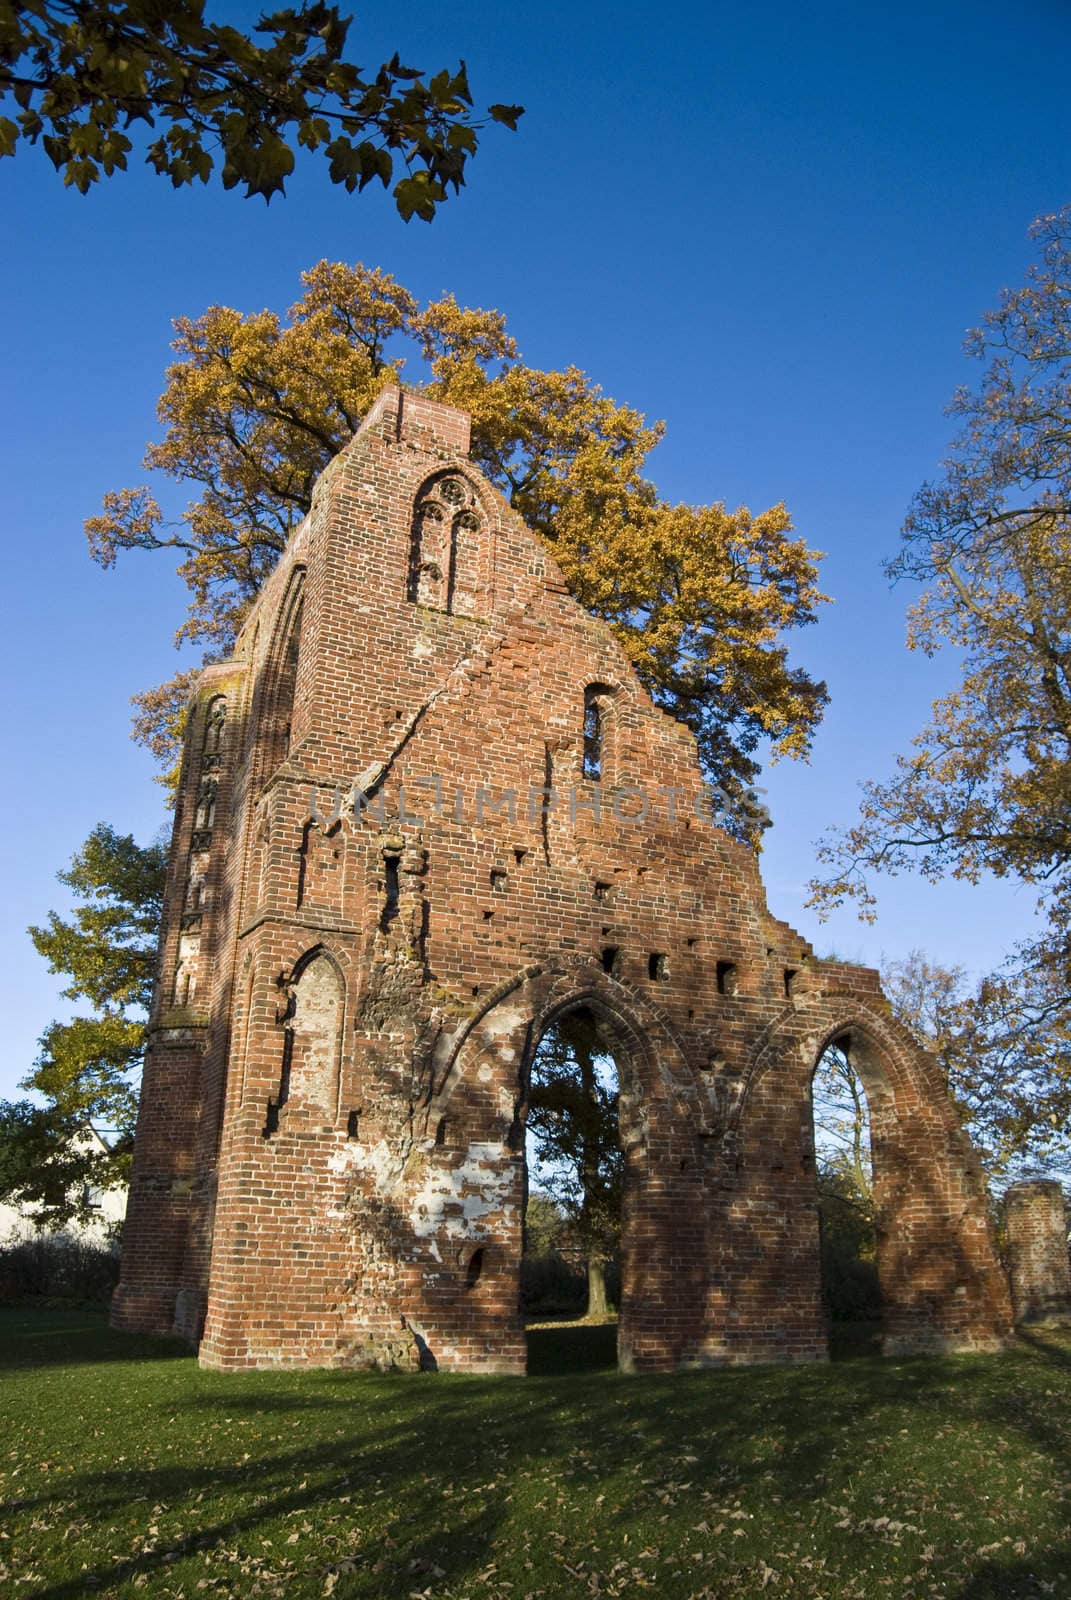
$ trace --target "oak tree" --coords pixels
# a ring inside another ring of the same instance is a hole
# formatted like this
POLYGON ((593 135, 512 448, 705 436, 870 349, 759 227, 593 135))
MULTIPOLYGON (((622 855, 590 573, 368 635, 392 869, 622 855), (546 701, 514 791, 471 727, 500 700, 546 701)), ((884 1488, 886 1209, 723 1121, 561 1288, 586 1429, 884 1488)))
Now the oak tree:
MULTIPOLYGON (((755 515, 745 507, 675 505, 663 500, 645 474, 646 460, 663 433, 636 410, 609 398, 578 368, 544 371, 524 364, 500 312, 462 309, 450 294, 424 306, 384 271, 323 261, 303 275, 304 293, 284 319, 271 310, 247 315, 222 305, 176 321, 176 352, 158 408, 164 436, 147 450, 146 466, 195 490, 197 497, 177 524, 167 523, 149 486, 112 492, 86 526, 93 556, 106 567, 127 549, 177 550, 192 603, 179 637, 226 651, 246 610, 308 507, 315 478, 352 435, 382 387, 400 379, 471 413, 473 459, 552 550, 577 601, 609 624, 654 700, 694 730, 708 775, 724 788, 734 807, 737 831, 756 835, 762 822, 746 792, 760 770, 753 752, 767 739, 776 755, 805 756, 826 700, 825 686, 788 662, 785 634, 814 620, 819 602, 815 554, 793 531, 783 503, 755 515)), ((166 755, 182 708, 182 683, 144 696, 139 733, 166 755)))
POLYGON ((397 55, 369 73, 346 58, 349 23, 334 6, 314 0, 262 16, 252 30, 206 20, 203 0, 7 0, 0 7, 0 101, 14 116, 0 116, 0 155, 13 155, 20 142, 40 143, 66 183, 84 193, 99 180, 127 167, 138 125, 154 132, 145 152, 148 164, 176 187, 207 181, 218 165, 224 187, 244 186, 246 195, 282 192, 300 146, 325 156, 332 181, 352 192, 375 182, 390 187, 400 215, 430 220, 450 189, 458 191, 486 120, 514 128, 523 108, 494 103, 482 119, 475 117, 464 63, 429 75, 403 64, 397 55))

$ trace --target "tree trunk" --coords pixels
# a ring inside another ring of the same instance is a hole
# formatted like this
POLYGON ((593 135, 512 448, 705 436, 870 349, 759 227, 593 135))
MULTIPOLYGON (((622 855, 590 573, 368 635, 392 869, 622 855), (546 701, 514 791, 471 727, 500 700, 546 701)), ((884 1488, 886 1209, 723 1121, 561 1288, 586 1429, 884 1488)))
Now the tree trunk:
POLYGON ((587 1260, 588 1301, 586 1313, 586 1320, 604 1319, 609 1315, 609 1309, 606 1293, 605 1274, 605 1261, 591 1254, 587 1260))

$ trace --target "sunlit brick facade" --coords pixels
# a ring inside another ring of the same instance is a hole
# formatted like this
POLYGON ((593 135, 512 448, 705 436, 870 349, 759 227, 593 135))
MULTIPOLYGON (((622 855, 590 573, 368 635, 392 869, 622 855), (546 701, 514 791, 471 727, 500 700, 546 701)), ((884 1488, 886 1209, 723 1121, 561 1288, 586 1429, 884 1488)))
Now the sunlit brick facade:
POLYGON ((931 1060, 892 1018, 874 972, 822 961, 767 909, 755 857, 713 824, 691 734, 655 707, 606 628, 571 600, 548 552, 469 463, 466 415, 390 388, 318 484, 312 508, 250 614, 231 661, 204 670, 189 725, 115 1324, 186 1334, 208 1365, 371 1364, 523 1372, 526 1348, 518 1296, 528 1064, 545 1028, 574 1009, 593 1016, 619 1071, 626 1182, 619 1348, 622 1366, 646 1371, 735 1362, 819 1360, 826 1354, 809 1080, 830 1041, 845 1046, 870 1098, 887 1351, 997 1347, 1011 1324, 1008 1290, 995 1259, 981 1174, 931 1060))

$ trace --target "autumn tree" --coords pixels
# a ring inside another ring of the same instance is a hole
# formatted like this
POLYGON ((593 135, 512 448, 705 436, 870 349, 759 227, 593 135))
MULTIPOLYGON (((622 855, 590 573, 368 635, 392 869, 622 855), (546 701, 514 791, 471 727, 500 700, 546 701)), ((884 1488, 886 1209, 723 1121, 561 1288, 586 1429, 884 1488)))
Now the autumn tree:
POLYGON ((964 1038, 984 1067, 978 1077, 977 1104, 1000 1082, 1001 1125, 988 1128, 995 1150, 1023 1151, 1030 1145, 1029 1126, 1041 1137, 1067 1101, 1067 1040, 1071 1024, 1071 207, 1033 225, 1041 253, 1022 287, 1007 291, 968 338, 966 350, 984 365, 978 386, 957 391, 949 410, 961 425, 941 477, 917 493, 904 527, 901 549, 888 568, 892 578, 922 585, 909 617, 909 646, 930 655, 950 648, 956 655, 959 684, 934 704, 931 718, 889 781, 865 783, 859 822, 826 838, 820 852, 825 872, 812 897, 821 910, 853 897, 865 916, 873 916, 875 874, 917 871, 932 882, 947 875, 977 884, 986 873, 1034 886, 1045 927, 971 998, 964 1038))
POLYGON ((525 1209, 524 1226, 524 1253, 535 1256, 548 1256, 558 1253, 564 1241, 567 1219, 551 1196, 538 1189, 529 1188, 525 1209))
POLYGON ((607 1314, 606 1267, 616 1256, 620 1237, 623 1176, 623 1160, 618 1131, 618 1087, 614 1065, 600 1045, 593 1017, 582 1011, 569 1014, 546 1032, 538 1047, 531 1070, 527 1130, 530 1149, 538 1168, 540 1185, 567 1220, 585 1259, 588 1287, 587 1316, 597 1318, 607 1314))
MULTIPOLYGON (((196 491, 179 524, 166 523, 148 486, 108 494, 102 513, 86 523, 93 556, 105 566, 129 549, 176 550, 191 594, 190 612, 179 637, 226 651, 242 618, 308 507, 316 477, 350 438, 382 387, 401 379, 472 414, 474 460, 552 550, 577 601, 608 623, 656 701, 694 730, 706 769, 733 801, 739 832, 758 832, 758 813, 746 793, 760 769, 753 753, 766 739, 776 755, 805 755, 826 699, 824 686, 787 662, 786 633, 813 620, 819 603, 814 552, 792 534, 784 505, 754 515, 745 507, 671 505, 659 497, 644 469, 663 429, 608 397, 578 368, 546 372, 524 364, 499 312, 462 309, 449 294, 424 306, 383 271, 322 261, 303 276, 304 293, 285 319, 270 310, 249 315, 221 306, 175 323, 177 356, 158 407, 164 436, 147 451, 146 466, 196 491)), ((181 681, 144 697, 139 732, 166 756, 184 697, 181 681)))
POLYGON ((80 1209, 83 1184, 105 1187, 124 1180, 128 1171, 147 1014, 153 981, 167 854, 159 841, 146 847, 102 824, 95 828, 58 879, 75 894, 76 904, 70 917, 51 912, 45 925, 30 928, 30 936, 51 970, 69 979, 62 998, 90 1003, 90 1014, 51 1023, 42 1036, 37 1062, 20 1086, 43 1098, 43 1105, 27 1100, 0 1106, 0 1193, 36 1205, 49 1222, 61 1223, 80 1209), (88 1122, 110 1133, 112 1150, 105 1156, 70 1143, 88 1122))
POLYGON ((883 985, 895 1014, 935 1057, 966 1127, 992 1179, 1000 1185, 1023 1175, 1066 1171, 1071 1157, 1071 1011, 1061 959, 1046 960, 1040 946, 972 986, 962 968, 941 966, 916 949, 904 959, 883 964, 883 985))
POLYGON ((325 155, 332 181, 352 192, 377 181, 391 190, 400 215, 430 220, 450 189, 459 190, 485 120, 516 127, 520 106, 489 105, 484 120, 475 118, 464 64, 429 75, 404 65, 397 55, 370 73, 346 59, 349 20, 319 0, 263 15, 252 30, 206 20, 201 0, 15 0, 0 7, 0 100, 15 116, 0 116, 0 155, 13 155, 20 142, 40 143, 66 183, 84 193, 103 176, 125 169, 134 145, 129 130, 142 126, 156 134, 147 144, 146 162, 176 187, 208 180, 218 164, 224 188, 243 186, 247 195, 280 193, 294 168, 297 146, 325 155))
POLYGON ((935 702, 931 719, 888 783, 867 783, 858 825, 826 841, 821 854, 831 873, 815 890, 822 907, 853 895, 866 913, 873 906, 872 873, 915 870, 933 881, 946 874, 976 883, 986 871, 1039 886, 1050 914, 1049 948, 1066 950, 1071 888, 1071 300, 1071 214, 1071 207, 1034 225, 1043 250, 1024 287, 1008 291, 967 340, 967 350, 986 364, 978 388, 957 391, 949 410, 962 424, 941 480, 922 486, 911 508, 890 575, 924 585, 909 617, 909 647, 931 655, 950 646, 960 659, 959 687, 935 702))

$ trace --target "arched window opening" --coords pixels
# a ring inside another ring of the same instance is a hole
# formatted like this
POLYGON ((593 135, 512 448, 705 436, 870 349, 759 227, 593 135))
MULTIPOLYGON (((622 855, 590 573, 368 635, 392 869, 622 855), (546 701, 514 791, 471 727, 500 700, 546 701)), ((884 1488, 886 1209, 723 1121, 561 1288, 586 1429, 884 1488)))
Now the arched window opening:
POLYGON ((472 486, 463 477, 450 473, 424 486, 415 503, 412 527, 407 594, 410 601, 449 613, 472 615, 475 606, 481 523, 472 486))
POLYGON ((850 1041, 845 1037, 828 1045, 816 1065, 811 1087, 814 1157, 820 1223, 823 1298, 830 1321, 833 1352, 876 1352, 881 1320, 881 1297, 878 1276, 870 1113, 866 1092, 849 1056, 850 1041))
POLYGON ((219 755, 221 750, 226 718, 226 698, 220 695, 213 698, 208 705, 206 717, 202 752, 205 758, 219 755))
POLYGON ((268 777, 285 759, 290 751, 302 628, 304 571, 298 568, 282 615, 280 633, 275 642, 266 705, 264 759, 264 777, 268 777))
POLYGON ((299 602, 288 638, 279 673, 275 722, 281 760, 285 758, 290 749, 292 734, 292 724, 301 636, 303 602, 299 602))
POLYGON ((289 1004, 283 1043, 283 1056, 278 1097, 269 1107, 267 1134, 278 1128, 278 1111, 292 1101, 300 1111, 333 1117, 338 1109, 341 1039, 344 1004, 344 990, 341 975, 331 959, 321 951, 306 961, 289 987, 289 1004))
POLYGON ((625 1168, 619 1131, 619 1087, 617 1067, 599 1033, 594 1015, 582 1006, 560 1017, 544 1034, 532 1060, 526 1129, 527 1194, 521 1295, 530 1318, 570 1311, 590 1322, 607 1322, 620 1294, 619 1254, 625 1168))
POLYGON ((604 685, 594 684, 585 688, 584 701, 582 776, 590 781, 600 781, 604 775, 606 755, 606 727, 610 693, 604 685))

